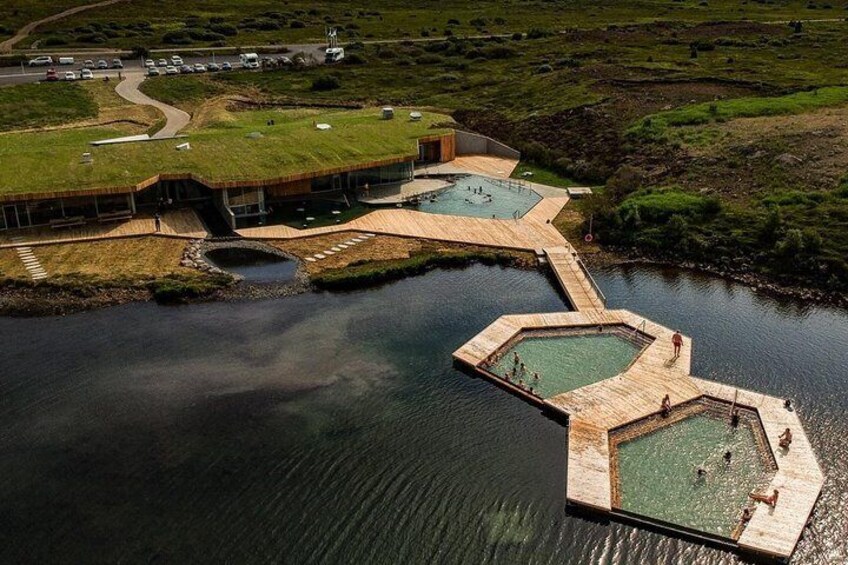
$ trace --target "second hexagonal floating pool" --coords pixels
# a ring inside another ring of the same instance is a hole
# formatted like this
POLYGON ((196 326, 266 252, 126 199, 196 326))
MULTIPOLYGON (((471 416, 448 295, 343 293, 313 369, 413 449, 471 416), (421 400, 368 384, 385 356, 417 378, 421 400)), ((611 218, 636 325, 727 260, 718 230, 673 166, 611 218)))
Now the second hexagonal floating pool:
POLYGON ((667 418, 652 416, 614 431, 610 434, 613 507, 655 520, 726 538, 737 539, 741 531, 741 513, 749 503, 748 494, 754 490, 761 490, 768 486, 775 473, 776 467, 756 411, 738 408, 738 426, 732 426, 730 417, 731 405, 713 400, 700 399, 675 408, 667 418), (729 461, 724 458, 730 452, 729 461))
POLYGON ((500 348, 482 366, 494 376, 505 379, 522 387, 533 387, 533 393, 542 398, 549 398, 614 376, 624 371, 652 339, 623 325, 597 328, 559 328, 540 330, 525 330, 500 348))

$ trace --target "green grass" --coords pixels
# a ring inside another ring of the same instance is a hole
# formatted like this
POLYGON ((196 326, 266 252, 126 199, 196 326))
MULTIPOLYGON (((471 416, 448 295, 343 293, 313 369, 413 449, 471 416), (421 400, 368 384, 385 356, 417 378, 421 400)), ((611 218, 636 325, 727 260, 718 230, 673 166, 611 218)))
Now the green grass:
POLYGON ((69 83, 35 83, 0 88, 0 131, 55 125, 97 116, 98 105, 81 85, 69 83))
MULTIPOLYGON (((635 0, 627 3, 617 0, 561 0, 555 3, 548 0, 481 0, 471 3, 461 0, 410 3, 393 0, 373 0, 365 4, 351 0, 292 0, 282 3, 265 0, 186 0, 182 2, 163 2, 159 0, 134 0, 130 2, 83 13, 39 29, 36 38, 60 40, 72 45, 89 46, 102 44, 129 47, 138 44, 165 46, 166 32, 188 29, 202 31, 210 30, 210 18, 220 18, 225 24, 236 27, 237 35, 195 40, 190 44, 200 46, 219 42, 234 46, 322 40, 326 18, 342 29, 342 39, 418 38, 425 34, 433 36, 444 34, 446 29, 459 36, 484 33, 526 32, 533 28, 562 29, 576 26, 589 27, 668 20, 690 21, 755 19, 776 20, 839 16, 839 10, 809 10, 806 0, 782 0, 770 3, 742 2, 738 0, 712 0, 708 3, 678 2, 671 0, 635 0), (257 29, 250 21, 259 22, 276 29, 257 29), (291 27, 295 20, 304 27, 291 27)), ((39 12, 50 11, 53 4, 43 0, 12 0, 3 5, 10 17, 16 8, 39 12)), ((18 25, 23 18, 16 17, 14 24, 18 25)))
POLYGON ((543 167, 526 162, 521 162, 512 173, 512 178, 520 179, 524 179, 523 173, 528 172, 534 173, 530 177, 526 177, 529 181, 553 187, 567 188, 575 185, 575 182, 543 167))
POLYGON ((402 118, 386 121, 379 119, 379 110, 366 109, 357 111, 261 111, 218 114, 217 121, 190 133, 191 151, 176 151, 174 140, 95 147, 88 146, 89 141, 120 135, 119 131, 108 128, 87 128, 0 136, 0 189, 4 194, 130 186, 159 173, 193 173, 209 181, 234 181, 277 178, 285 175, 367 163, 375 160, 416 155, 416 138, 446 130, 429 128, 432 124, 450 121, 447 116, 425 111, 422 122, 411 122, 402 118), (91 165, 81 164, 81 154, 90 151, 94 161, 91 165), (331 124, 332 130, 318 131, 313 124, 324 122, 331 124), (261 132, 262 138, 253 140, 246 136, 253 132, 261 132), (275 127, 265 125, 270 118, 276 121, 275 127))
POLYGON ((776 97, 748 97, 697 104, 644 117, 627 132, 633 135, 650 138, 661 138, 669 128, 675 127, 699 125, 742 118, 796 114, 807 112, 820 108, 848 103, 848 87, 828 87, 776 97))

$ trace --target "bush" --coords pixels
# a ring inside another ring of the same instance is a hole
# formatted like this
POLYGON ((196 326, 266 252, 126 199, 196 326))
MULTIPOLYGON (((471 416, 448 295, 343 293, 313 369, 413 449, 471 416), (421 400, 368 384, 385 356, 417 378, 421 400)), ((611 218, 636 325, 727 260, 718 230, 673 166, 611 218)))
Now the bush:
POLYGON ((367 60, 364 56, 359 53, 351 53, 346 55, 346 56, 343 60, 345 64, 350 65, 357 65, 366 64, 367 60))
POLYGON ((548 37, 552 35, 552 32, 548 30, 539 28, 532 28, 527 34, 527 39, 539 39, 548 37))
POLYGON ((299 20, 294 20, 289 23, 290 28, 295 29, 301 29, 306 27, 305 23, 299 20))
POLYGON ((516 32, 512 34, 511 39, 514 41, 519 41, 523 39, 523 33, 519 32, 516 32))
POLYGON ((553 71, 553 67, 549 64, 544 64, 539 66, 536 70, 537 74, 544 74, 549 73, 553 71))
POLYGON ((428 65, 439 64, 443 62, 443 58, 441 56, 434 54, 425 54, 415 59, 416 63, 422 65, 428 65))
POLYGON ((312 91, 329 91, 337 89, 341 87, 341 81, 334 75, 323 75, 314 79, 311 87, 312 91))
POLYGON ((230 24, 216 23, 209 26, 210 31, 226 36, 232 37, 238 35, 238 30, 235 26, 230 24))
POLYGON ((494 60, 511 58, 516 56, 517 52, 513 47, 498 45, 494 45, 492 46, 488 46, 482 49, 483 56, 489 59, 494 60))

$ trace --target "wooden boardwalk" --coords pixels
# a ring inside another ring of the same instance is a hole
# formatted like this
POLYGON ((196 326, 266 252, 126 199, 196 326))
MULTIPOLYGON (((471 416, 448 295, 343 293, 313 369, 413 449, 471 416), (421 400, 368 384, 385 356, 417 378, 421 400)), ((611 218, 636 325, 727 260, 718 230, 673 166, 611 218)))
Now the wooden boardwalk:
POLYGON ((36 246, 151 235, 189 239, 204 239, 208 234, 202 222, 192 209, 177 209, 165 213, 161 220, 161 232, 156 232, 153 217, 148 215, 138 215, 131 220, 111 223, 98 223, 95 219, 83 226, 72 228, 53 229, 49 227, 43 227, 15 230, 14 237, 0 234, 0 248, 10 248, 22 245, 36 246))
POLYGON ((376 210, 344 224, 308 229, 297 229, 284 225, 265 226, 243 229, 237 232, 244 237, 254 239, 274 239, 281 240, 308 237, 346 231, 355 231, 495 247, 531 251, 566 245, 566 240, 548 221, 553 219, 569 200, 567 196, 556 198, 545 198, 538 203, 520 219, 489 219, 433 214, 407 209, 394 209, 376 210))
POLYGON ((587 271, 583 268, 575 251, 569 246, 558 246, 560 247, 545 248, 544 253, 559 283, 574 309, 580 311, 604 309, 605 303, 601 293, 596 288, 587 271))

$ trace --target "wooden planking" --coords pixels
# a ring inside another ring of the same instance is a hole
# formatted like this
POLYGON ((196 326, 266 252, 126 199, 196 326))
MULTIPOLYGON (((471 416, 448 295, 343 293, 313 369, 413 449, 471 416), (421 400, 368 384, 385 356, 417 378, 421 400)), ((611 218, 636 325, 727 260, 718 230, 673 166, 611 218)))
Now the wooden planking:
POLYGON ((518 159, 513 159, 491 155, 462 155, 455 157, 452 161, 443 163, 424 165, 416 168, 416 175, 441 174, 478 174, 491 177, 504 179, 509 178, 519 163, 518 159))
POLYGON ((7 235, 0 235, 0 248, 14 247, 23 244, 32 246, 140 236, 145 235, 156 235, 189 239, 202 239, 209 235, 196 213, 190 209, 179 209, 166 212, 161 218, 161 232, 156 233, 153 216, 139 215, 128 221, 111 223, 101 223, 91 219, 86 225, 75 228, 61 229, 53 229, 49 227, 28 228, 14 231, 14 237, 19 241, 14 241, 7 235))
POLYGON ((603 302, 576 259, 576 254, 570 247, 559 246, 551 248, 545 248, 544 252, 551 267, 574 309, 579 311, 590 310, 601 310, 605 307, 603 302))
POLYGON ((246 238, 263 239, 292 239, 345 231, 365 231, 405 237, 411 237, 458 243, 532 251, 548 246, 564 245, 564 239, 555 228, 539 220, 539 216, 557 206, 561 208, 568 199, 561 199, 557 202, 547 203, 537 216, 516 220, 502 220, 431 214, 407 209, 377 210, 344 224, 300 230, 283 225, 264 226, 239 230, 239 234, 246 238))
POLYGON ((612 509, 610 481, 610 460, 608 432, 582 420, 572 419, 569 423, 566 498, 568 502, 608 512, 612 509))
POLYGON ((705 394, 730 402, 736 397, 738 404, 755 409, 758 413, 778 469, 766 492, 778 489, 780 493, 777 505, 773 509, 759 502, 751 520, 738 540, 740 547, 753 551, 787 559, 792 553, 805 527, 823 486, 824 477, 811 445, 796 411, 785 409, 782 399, 706 380, 692 378, 705 394), (778 437, 787 427, 792 430, 793 442, 788 450, 781 449, 778 444, 778 437))

